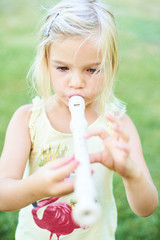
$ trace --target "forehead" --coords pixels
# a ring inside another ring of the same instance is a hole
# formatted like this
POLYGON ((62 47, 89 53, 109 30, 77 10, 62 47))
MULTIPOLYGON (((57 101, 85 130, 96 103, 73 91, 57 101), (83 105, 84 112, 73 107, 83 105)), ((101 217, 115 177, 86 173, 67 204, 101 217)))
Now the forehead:
POLYGON ((58 60, 66 62, 71 62, 78 63, 85 62, 86 64, 92 62, 101 62, 101 55, 99 51, 98 52, 98 48, 96 45, 96 41, 94 40, 87 40, 84 38, 79 38, 69 37, 71 38, 67 38, 63 39, 57 43, 55 44, 51 44, 50 50, 50 54, 49 55, 51 60, 58 60))

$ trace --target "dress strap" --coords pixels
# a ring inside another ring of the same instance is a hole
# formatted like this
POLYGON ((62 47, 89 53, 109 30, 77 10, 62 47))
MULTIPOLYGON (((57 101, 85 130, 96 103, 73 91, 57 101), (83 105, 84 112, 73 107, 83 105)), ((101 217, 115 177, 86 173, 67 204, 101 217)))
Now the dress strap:
POLYGON ((40 97, 36 96, 32 101, 33 104, 31 117, 29 123, 30 132, 31 138, 31 142, 33 143, 35 138, 36 128, 36 121, 37 119, 40 115, 41 114, 44 107, 44 102, 40 97))

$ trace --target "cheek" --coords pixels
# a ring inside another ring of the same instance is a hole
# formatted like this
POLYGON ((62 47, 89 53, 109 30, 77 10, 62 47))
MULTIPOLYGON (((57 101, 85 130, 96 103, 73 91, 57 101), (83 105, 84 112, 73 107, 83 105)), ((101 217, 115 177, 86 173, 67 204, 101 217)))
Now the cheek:
POLYGON ((66 87, 65 81, 61 78, 59 76, 55 75, 54 76, 52 75, 51 79, 51 83, 53 90, 59 92, 63 92, 66 87))
POLYGON ((51 83, 53 90, 57 90, 61 88, 59 83, 54 79, 53 80, 52 78, 51 83))
POLYGON ((52 70, 50 72, 50 81, 53 89, 58 87, 58 86, 60 83, 60 81, 58 81, 59 78, 56 71, 52 70))
POLYGON ((104 77, 103 73, 102 73, 99 78, 98 86, 100 93, 101 93, 104 88, 104 83, 105 85, 104 81, 104 77))
POLYGON ((92 79, 91 83, 88 85, 88 91, 89 89, 88 93, 91 98, 97 98, 97 96, 101 94, 103 88, 102 86, 102 82, 103 82, 99 77, 98 81, 97 79, 92 79))
POLYGON ((93 81, 93 85, 92 88, 93 86, 93 91, 99 93, 102 91, 104 86, 103 81, 103 76, 102 78, 101 76, 97 78, 96 81, 93 81))

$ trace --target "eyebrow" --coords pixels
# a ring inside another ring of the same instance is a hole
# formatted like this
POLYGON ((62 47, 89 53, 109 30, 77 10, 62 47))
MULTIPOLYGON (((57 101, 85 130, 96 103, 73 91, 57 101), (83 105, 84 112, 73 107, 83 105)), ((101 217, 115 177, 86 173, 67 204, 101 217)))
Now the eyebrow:
MULTIPOLYGON (((62 65, 60 64, 65 65, 69 65, 69 66, 73 64, 71 64, 63 61, 51 59, 51 62, 55 64, 59 64, 62 65)), ((88 63, 82 67, 90 66, 94 66, 92 65, 97 66, 101 64, 101 62, 90 62, 92 63, 88 63)))

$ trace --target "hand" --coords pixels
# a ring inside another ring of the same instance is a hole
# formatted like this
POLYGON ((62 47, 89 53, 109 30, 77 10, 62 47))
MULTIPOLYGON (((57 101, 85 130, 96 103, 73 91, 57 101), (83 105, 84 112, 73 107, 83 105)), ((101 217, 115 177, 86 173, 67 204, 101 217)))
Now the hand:
POLYGON ((112 123, 112 127, 113 131, 112 135, 107 132, 106 130, 102 129, 96 129, 91 132, 88 132, 85 137, 88 139, 89 138, 93 136, 98 136, 102 139, 104 146, 104 150, 101 152, 93 154, 90 155, 90 159, 91 163, 99 162, 101 163, 108 168, 116 172, 123 177, 130 177, 133 173, 135 169, 135 165, 131 159, 130 157, 129 138, 127 134, 125 132, 119 120, 114 117, 110 116, 107 116, 106 119, 110 121, 112 123))
POLYGON ((30 177, 32 181, 33 187, 38 199, 46 197, 55 197, 65 195, 70 193, 74 191, 74 178, 67 178, 77 167, 79 164, 79 162, 75 160, 73 156, 72 157, 60 158, 54 161, 48 163, 42 167, 41 167, 33 174, 30 177))

